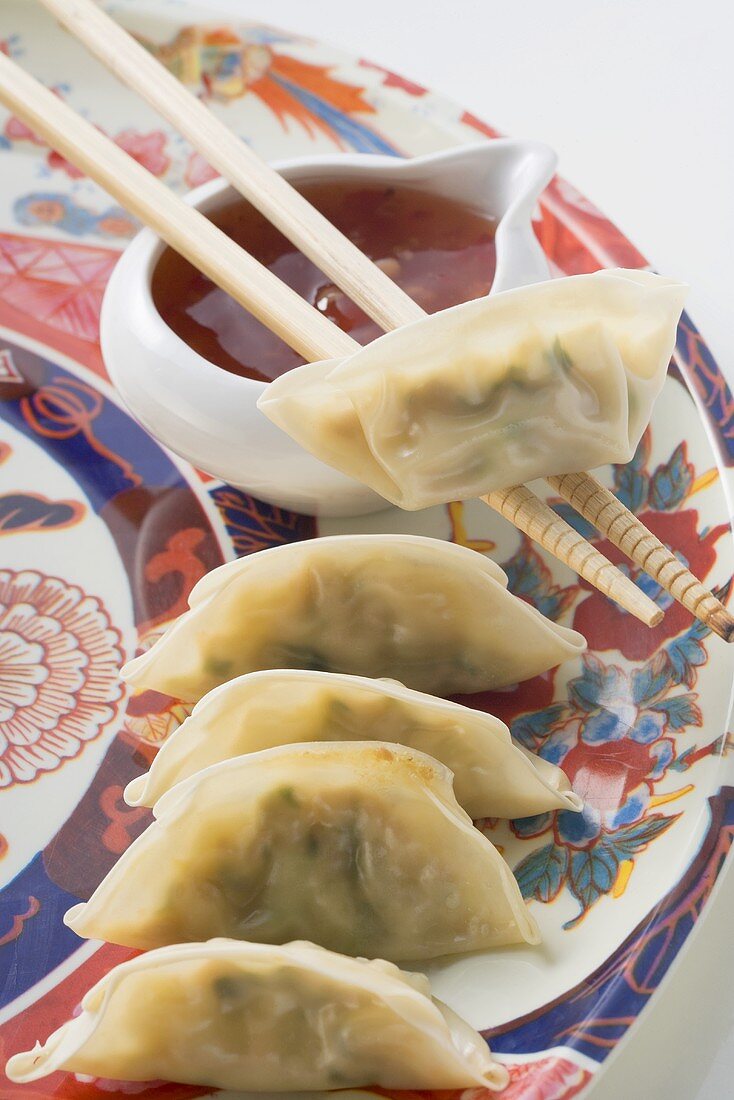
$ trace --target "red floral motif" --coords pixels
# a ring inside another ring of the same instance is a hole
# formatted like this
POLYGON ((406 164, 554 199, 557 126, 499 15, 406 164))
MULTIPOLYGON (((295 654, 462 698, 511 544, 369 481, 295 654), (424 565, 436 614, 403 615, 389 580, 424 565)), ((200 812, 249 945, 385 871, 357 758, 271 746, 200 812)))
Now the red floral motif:
POLYGON ((571 848, 584 849, 593 847, 601 833, 639 821, 648 813, 656 782, 664 775, 675 754, 675 742, 670 736, 650 740, 662 726, 662 718, 657 723, 654 715, 646 714, 626 736, 593 742, 582 734, 562 759, 563 770, 570 780, 573 789, 585 801, 584 813, 572 819, 568 814, 556 817, 553 830, 560 842, 571 848))
POLYGON ((360 59, 358 63, 361 67, 379 72, 383 76, 382 85, 388 88, 396 88, 401 90, 414 97, 421 97, 427 94, 427 89, 423 86, 379 65, 364 59, 360 59))
POLYGON ((0 787, 34 780, 39 773, 56 769, 66 760, 78 756, 86 742, 93 740, 113 717, 122 691, 117 674, 121 659, 118 635, 99 600, 57 578, 30 571, 19 573, 0 571, 0 787))
POLYGON ((490 691, 455 697, 456 701, 472 708, 488 712, 499 718, 509 726, 515 718, 522 714, 544 710, 553 702, 554 692, 555 669, 551 669, 531 679, 503 690, 490 691))
POLYGON ((197 187, 218 177, 218 173, 205 159, 201 154, 195 151, 189 157, 186 166, 184 176, 185 181, 188 187, 192 188, 197 187))
POLYGON ((600 812, 615 812, 626 803, 632 792, 646 781, 653 771, 657 762, 656 750, 660 741, 650 744, 640 743, 628 738, 592 744, 579 740, 563 759, 563 769, 570 780, 574 789, 583 799, 600 812))
MULTIPOLYGON (((55 150, 50 150, 46 158, 46 163, 50 169, 63 171, 73 180, 78 179, 83 177, 84 173, 68 160, 60 153, 55 150)), ((45 143, 36 139, 36 143, 41 144, 45 143)))
POLYGON ((167 137, 162 131, 153 131, 146 134, 130 129, 119 132, 115 139, 115 143, 155 176, 161 177, 167 172, 171 162, 166 152, 167 137))
MULTIPOLYGON (((587 639, 590 650, 602 651, 619 650, 629 661, 645 660, 661 649, 665 642, 674 637, 690 626, 693 617, 677 602, 671 602, 660 625, 655 628, 643 630, 630 629, 628 614, 595 590, 586 582, 581 583, 592 594, 577 607, 573 624, 587 639)), ((715 542, 729 529, 728 525, 718 525, 701 536, 698 529, 698 512, 694 509, 675 512, 642 512, 639 518, 666 545, 675 549, 699 579, 704 580, 716 560, 715 542)), ((607 540, 597 544, 602 553, 614 563, 627 569, 629 562, 625 555, 607 540)), ((636 580, 640 571, 632 567, 629 574, 636 580)))
MULTIPOLYGON (((163 176, 167 172, 171 162, 166 152, 167 137, 162 131, 153 131, 146 134, 130 129, 118 133, 114 139, 116 144, 155 176, 163 176)), ((50 168, 63 170, 72 179, 81 178, 84 174, 58 152, 52 149, 47 156, 47 162, 50 168)), ((29 131, 27 138, 39 144, 45 144, 29 131)))
POLYGON ((11 115, 8 119, 4 129, 4 133, 7 138, 12 141, 28 141, 41 146, 46 144, 28 125, 16 116, 11 115))
POLYGON ((491 1096, 503 1100, 568 1100, 579 1095, 592 1078, 590 1071, 577 1065, 567 1058, 548 1057, 519 1064, 507 1065, 510 1072, 510 1083, 500 1094, 489 1093, 485 1090, 480 1090, 486 1100, 491 1096))

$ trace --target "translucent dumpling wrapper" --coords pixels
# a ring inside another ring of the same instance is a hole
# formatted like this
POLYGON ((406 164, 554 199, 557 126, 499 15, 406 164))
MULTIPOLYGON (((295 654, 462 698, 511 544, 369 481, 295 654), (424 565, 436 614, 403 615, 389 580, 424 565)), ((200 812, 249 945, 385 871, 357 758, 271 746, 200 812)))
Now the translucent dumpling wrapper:
POLYGON ((372 1085, 398 1089, 460 1089, 476 1086, 501 1090, 508 1081, 507 1071, 493 1059, 483 1037, 431 995, 428 981, 422 975, 403 972, 389 962, 347 958, 304 942, 278 947, 216 939, 207 942, 161 948, 115 967, 84 996, 81 1013, 53 1033, 44 1045, 10 1058, 6 1072, 12 1082, 28 1083, 60 1070, 116 1080, 144 1081, 162 1079, 195 1085, 250 1091, 321 1090, 372 1085))
POLYGON ((410 510, 453 500, 463 500, 536 478, 630 461, 648 421, 667 372, 686 289, 681 283, 644 271, 612 270, 548 281, 459 305, 386 334, 347 358, 302 366, 273 381, 258 401, 259 408, 302 446, 328 464, 372 487, 388 501, 410 510))
POLYGON ((241 674, 264 669, 299 668, 396 679, 412 688, 440 695, 487 690, 525 680, 584 651, 583 635, 549 620, 507 590, 507 577, 500 567, 475 551, 437 539, 404 535, 357 535, 320 538, 267 549, 217 568, 202 579, 189 594, 190 609, 150 649, 124 666, 123 677, 136 688, 152 689, 193 702, 218 685, 241 674))
POLYGON ((65 921, 79 935, 143 949, 222 936, 279 944, 302 938, 347 954, 396 960, 421 959, 520 942, 537 943, 540 935, 507 863, 455 801, 450 771, 428 756, 405 747, 374 742, 353 742, 286 746, 235 758, 206 769, 168 791, 154 807, 155 822, 128 848, 88 901, 68 911, 65 921))
POLYGON ((455 797, 472 818, 519 818, 560 809, 581 810, 583 801, 572 791, 563 770, 515 744, 506 725, 492 715, 411 690, 396 682, 312 671, 280 670, 251 673, 222 685, 198 702, 191 716, 164 743, 147 774, 132 780, 124 795, 129 804, 152 806, 168 789, 202 769, 232 757, 293 743, 374 740, 405 745, 433 756, 453 772, 455 797))

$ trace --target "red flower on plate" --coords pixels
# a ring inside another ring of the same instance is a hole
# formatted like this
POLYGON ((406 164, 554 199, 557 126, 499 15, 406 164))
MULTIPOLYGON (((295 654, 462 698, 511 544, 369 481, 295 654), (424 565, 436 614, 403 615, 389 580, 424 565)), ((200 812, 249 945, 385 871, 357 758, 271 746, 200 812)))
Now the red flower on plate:
POLYGON ((55 150, 51 150, 47 155, 46 160, 49 168, 63 170, 72 179, 77 179, 82 178, 84 174, 61 154, 55 150))
MULTIPOLYGON (((510 1084, 499 1094, 481 1090, 482 1096, 487 1099, 497 1096, 497 1100, 568 1100, 579 1095, 591 1079, 591 1073, 568 1059, 553 1056, 516 1064, 509 1064, 510 1084)), ((470 1090, 464 1097, 469 1095, 480 1090, 470 1090)))
POLYGON ((115 143, 155 176, 161 177, 167 172, 171 162, 166 152, 167 137, 162 131, 153 131, 145 134, 129 129, 119 133, 115 138, 115 143))
MULTIPOLYGON (((592 593, 576 609, 572 626, 586 636, 590 650, 602 651, 618 650, 629 660, 647 660, 670 639, 676 636, 691 625, 692 615, 650 580, 618 549, 606 540, 597 544, 601 552, 631 576, 666 612, 661 624, 656 628, 640 630, 628 613, 599 593, 583 580, 581 586, 592 593)), ((672 548, 702 582, 716 561, 716 542, 729 528, 723 524, 710 529, 701 535, 698 529, 698 512, 694 509, 675 512, 642 512, 639 518, 665 545, 672 548)))
MULTIPOLYGON (((120 132, 114 139, 115 143, 154 175, 159 177, 165 175, 171 162, 166 152, 167 135, 160 131, 155 131, 145 134, 130 129, 120 132)), ((47 163, 50 168, 63 170, 72 179, 81 178, 84 174, 58 152, 52 149, 47 156, 47 163)))
POLYGON ((8 119, 5 125, 4 132, 5 136, 11 141, 28 141, 34 144, 43 146, 45 143, 27 124, 16 116, 11 115, 8 119))
POLYGON ((205 159, 200 153, 195 151, 190 154, 187 162, 184 175, 185 182, 191 188, 197 187, 218 177, 218 173, 205 159))
POLYGON ((509 726, 518 716, 543 710, 552 703, 554 696, 554 685, 556 669, 552 669, 519 684, 500 689, 453 697, 456 702, 474 709, 485 711, 499 718, 509 726))
POLYGON ((78 756, 85 742, 93 740, 113 717, 122 690, 117 673, 122 659, 117 635, 100 600, 61 580, 32 571, 20 572, 0 571, 0 787, 33 781, 39 773, 57 769, 65 760, 78 756))

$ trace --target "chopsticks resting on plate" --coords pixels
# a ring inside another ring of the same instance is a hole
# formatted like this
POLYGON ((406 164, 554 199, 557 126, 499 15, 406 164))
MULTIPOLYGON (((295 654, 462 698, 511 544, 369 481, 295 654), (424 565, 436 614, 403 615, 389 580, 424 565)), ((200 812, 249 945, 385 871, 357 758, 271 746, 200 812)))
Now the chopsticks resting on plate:
MULTIPOLYGON (((309 361, 348 356, 361 346, 237 245, 203 215, 174 194, 108 138, 4 54, 0 53, 0 100, 35 131, 162 238, 309 361)), ((613 564, 552 512, 535 520, 532 507, 527 506, 518 521, 534 538, 537 524, 551 541, 549 548, 591 583, 647 625, 657 625, 663 612, 613 564)))
MULTIPOLYGON (((386 331, 426 316, 424 310, 274 170, 238 138, 137 41, 90 0, 40 0, 43 4, 119 78, 135 90, 193 144, 194 148, 386 331)), ((590 474, 579 473, 546 479, 579 513, 698 618, 727 641, 734 639, 734 616, 617 498, 590 474)), ((526 487, 516 486, 488 494, 481 498, 550 552, 590 580, 580 565, 585 560, 596 572, 595 585, 617 600, 613 591, 602 586, 611 579, 608 571, 588 552, 594 549, 526 487)), ((653 626, 660 618, 644 619, 653 626)))
POLYGON ((699 581, 691 571, 609 490, 589 473, 573 473, 560 476, 550 476, 545 479, 563 498, 629 557, 688 610, 728 643, 734 640, 734 618, 717 597, 699 581))

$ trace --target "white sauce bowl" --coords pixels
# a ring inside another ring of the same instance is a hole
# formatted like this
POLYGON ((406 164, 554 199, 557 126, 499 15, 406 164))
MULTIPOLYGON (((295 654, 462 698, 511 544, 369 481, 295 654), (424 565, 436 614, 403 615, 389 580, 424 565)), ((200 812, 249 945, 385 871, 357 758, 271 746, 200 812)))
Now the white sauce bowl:
MULTIPOLYGON (((120 259, 107 286, 101 316, 101 348, 109 374, 130 411, 156 439, 195 466, 270 503, 292 510, 325 516, 359 515, 388 506, 377 494, 309 455, 257 409, 257 401, 268 383, 234 375, 201 356, 168 327, 153 304, 151 278, 165 245, 147 228, 135 237, 120 259)), ((454 199, 497 220, 496 271, 491 293, 549 278, 548 266, 531 225, 536 200, 554 172, 556 160, 553 150, 539 143, 504 139, 457 148, 408 160, 361 154, 297 158, 275 162, 274 167, 289 180, 297 183, 339 181, 401 184, 454 199)), ((237 197, 223 180, 215 180, 191 192, 187 200, 208 215, 237 197)))

